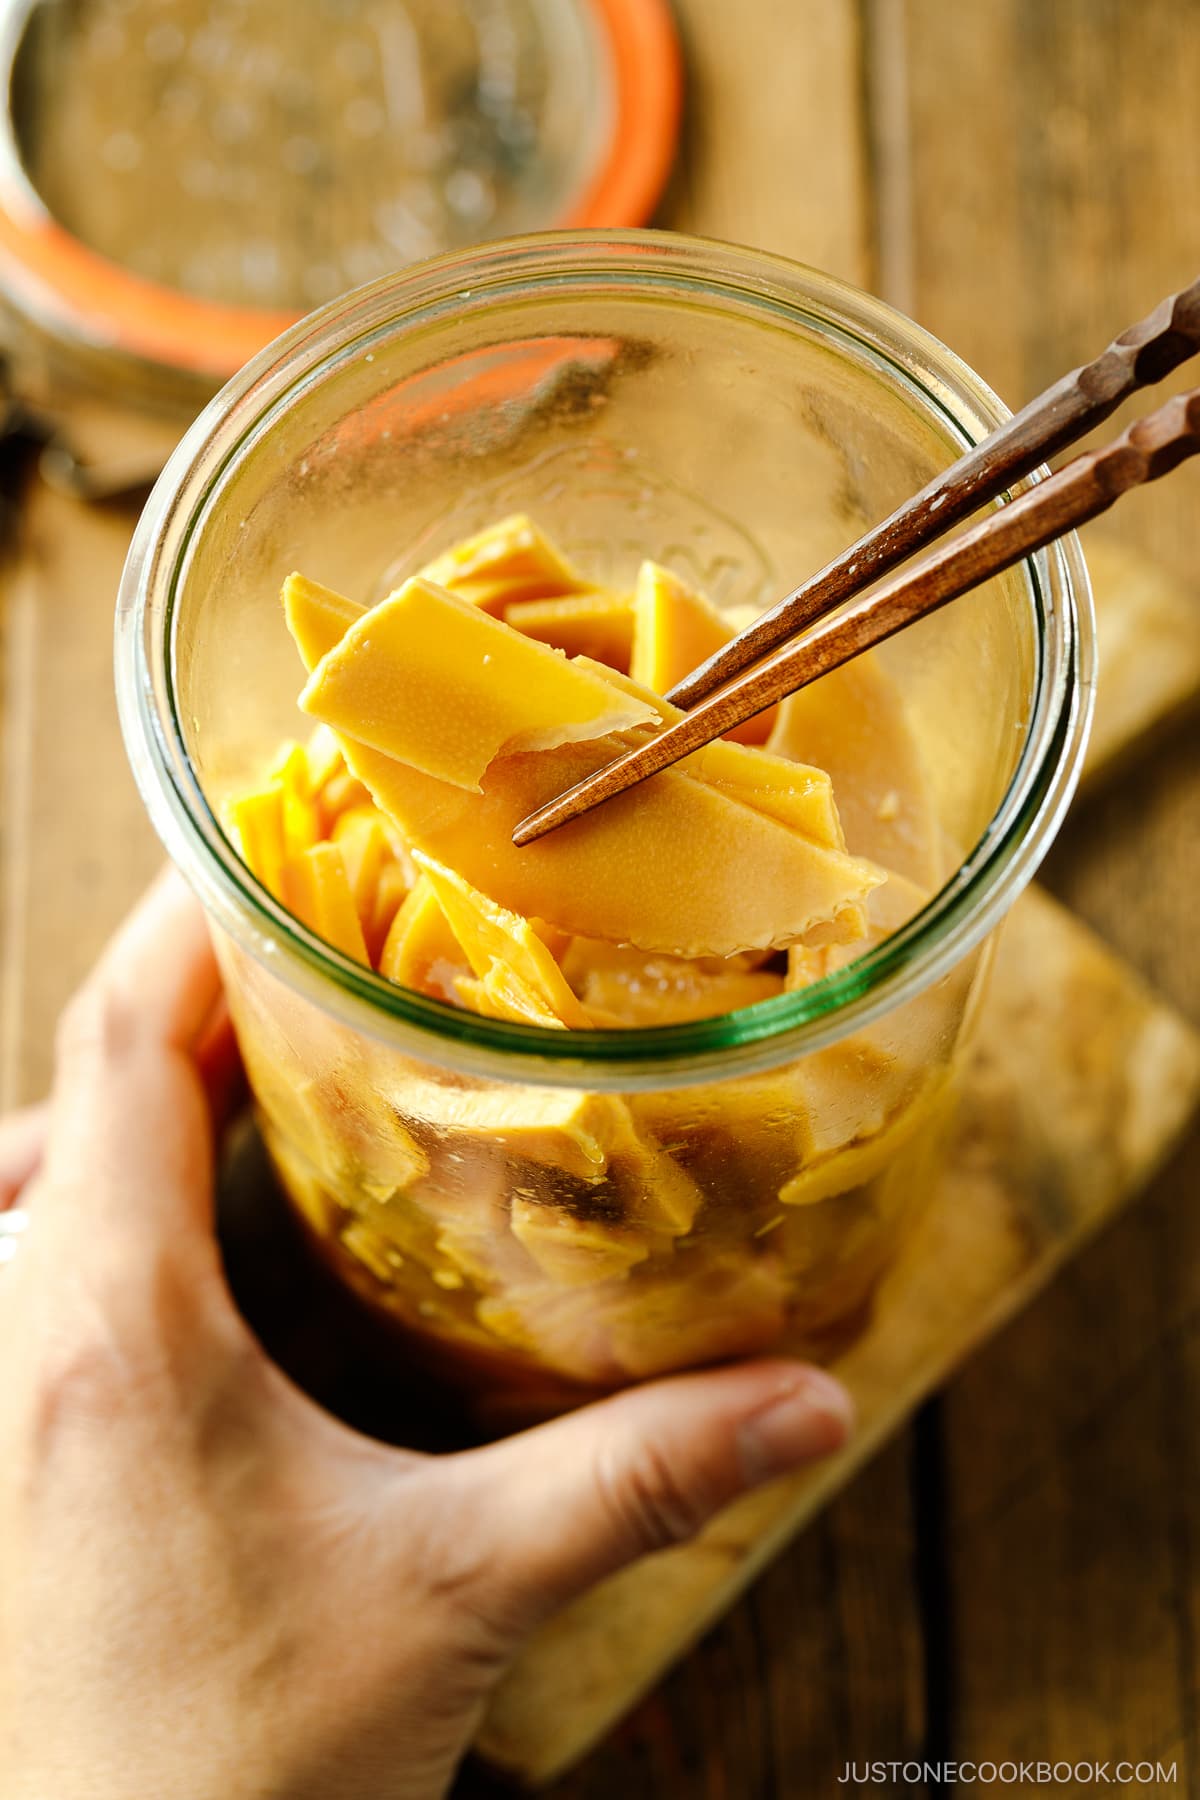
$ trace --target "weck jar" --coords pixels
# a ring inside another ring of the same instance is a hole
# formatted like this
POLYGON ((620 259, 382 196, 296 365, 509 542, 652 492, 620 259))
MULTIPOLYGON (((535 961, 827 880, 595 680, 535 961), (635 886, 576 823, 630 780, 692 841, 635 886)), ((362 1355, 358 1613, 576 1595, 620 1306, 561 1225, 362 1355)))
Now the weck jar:
MULTIPOLYGON (((1093 632, 1085 568, 1070 538, 901 634, 874 655, 911 731, 940 852, 911 918, 818 967, 794 990, 720 1016, 623 1030, 557 1031, 480 1017, 392 984, 312 936, 250 875, 221 826, 225 802, 260 777, 279 741, 297 732, 298 667, 279 604, 280 581, 293 567, 371 602, 438 552, 507 512, 528 511, 600 581, 626 587, 644 556, 683 568, 736 620, 772 602, 999 423, 1004 409, 961 361, 907 319, 836 280, 765 255, 664 234, 546 234, 435 260, 357 291, 289 330, 231 381, 181 442, 142 516, 123 580, 117 620, 117 683, 127 746, 152 820, 208 911, 266 1146, 306 1231, 339 1277, 486 1417, 543 1413, 599 1390, 722 1357, 786 1347, 818 1353, 861 1322, 937 1172, 992 933, 1046 851, 1076 784, 1091 707, 1093 632)), ((839 798, 877 769, 868 728, 839 798)))

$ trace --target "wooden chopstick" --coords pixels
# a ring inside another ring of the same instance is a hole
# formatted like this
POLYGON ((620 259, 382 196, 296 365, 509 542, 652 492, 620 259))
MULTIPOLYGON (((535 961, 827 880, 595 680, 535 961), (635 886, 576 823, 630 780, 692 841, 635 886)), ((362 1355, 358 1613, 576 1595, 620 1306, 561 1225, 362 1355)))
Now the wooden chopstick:
POLYGON ((1200 350, 1200 285, 1200 281, 1161 302, 1150 315, 1118 336, 1098 358, 1057 381, 831 563, 811 577, 683 679, 666 695, 674 704, 686 710, 858 592, 870 586, 1104 420, 1134 391, 1154 384, 1200 350))
POLYGON ((682 719, 642 745, 622 755, 527 817, 513 832, 513 843, 524 846, 670 765, 791 694, 1104 511, 1128 490, 1163 476, 1200 449, 1200 388, 1195 388, 1133 424, 1110 445, 1082 454, 1055 474, 836 617, 819 622, 799 641, 785 646, 702 701, 682 719))

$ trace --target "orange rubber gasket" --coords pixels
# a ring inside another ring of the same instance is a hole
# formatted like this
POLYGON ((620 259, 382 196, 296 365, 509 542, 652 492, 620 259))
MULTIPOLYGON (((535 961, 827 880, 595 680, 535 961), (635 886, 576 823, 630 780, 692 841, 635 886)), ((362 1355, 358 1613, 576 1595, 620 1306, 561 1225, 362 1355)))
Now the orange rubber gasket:
POLYGON ((558 224, 563 228, 616 228, 642 225, 650 218, 670 174, 679 134, 683 93, 683 66, 680 46, 668 0, 590 0, 608 42, 613 63, 615 111, 606 159, 579 204, 558 224))
MULTIPOLYGON (((225 379, 301 315, 290 311, 223 305, 141 278, 86 246, 46 214, 25 186, 6 177, 0 185, 0 265, 6 285, 33 316, 49 315, 72 339, 206 377, 225 379)), ((683 89, 682 58, 668 0, 589 0, 611 57, 615 105, 607 153, 583 197, 564 218, 547 222, 547 228, 617 228, 643 224, 651 215, 670 171, 678 135, 683 89)))

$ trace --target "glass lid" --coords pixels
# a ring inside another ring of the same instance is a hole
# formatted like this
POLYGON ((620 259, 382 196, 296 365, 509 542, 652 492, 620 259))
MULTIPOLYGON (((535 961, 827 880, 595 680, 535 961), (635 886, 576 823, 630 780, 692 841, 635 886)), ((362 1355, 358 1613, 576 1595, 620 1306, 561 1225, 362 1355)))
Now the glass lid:
POLYGON ((9 72, 6 142, 0 148, 0 244, 10 293, 25 310, 52 315, 58 334, 223 378, 296 317, 350 288, 442 251, 555 225, 633 225, 649 216, 669 169, 679 120, 679 52, 664 0, 203 0, 0 0, 1 50, 9 72))

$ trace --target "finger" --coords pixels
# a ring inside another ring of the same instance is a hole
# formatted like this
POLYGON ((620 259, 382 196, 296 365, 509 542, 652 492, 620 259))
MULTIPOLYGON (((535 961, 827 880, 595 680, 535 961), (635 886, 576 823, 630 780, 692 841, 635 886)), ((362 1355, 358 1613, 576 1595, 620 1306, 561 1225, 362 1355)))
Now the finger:
POLYGON ((89 1231, 91 1245, 142 1246, 150 1251, 182 1228, 210 1225, 212 1202, 212 1126, 200 1074, 191 1048, 213 1013, 220 989, 215 962, 201 910, 177 876, 157 880, 109 945, 60 1025, 56 1072, 39 1205, 39 1231, 43 1210, 56 1223, 45 1230, 89 1231))
POLYGON ((469 1566, 463 1578, 472 1603, 518 1635, 611 1572, 642 1555, 688 1538, 741 1493, 842 1447, 852 1428, 853 1406, 844 1388, 824 1372, 792 1361, 767 1360, 653 1383, 594 1405, 499 1444, 452 1459, 433 1470, 433 1480, 450 1480, 451 1496, 442 1507, 450 1542, 469 1547, 469 1566))
POLYGON ((40 1167, 47 1133, 48 1106, 45 1101, 14 1112, 0 1119, 0 1212, 12 1207, 40 1167))
POLYGON ((85 983, 65 1012, 59 1046, 59 1064, 79 1053, 86 1061, 94 1050, 93 1035, 102 1023, 170 1047, 190 1049, 212 1014, 220 993, 220 979, 201 907, 177 873, 168 867, 159 875, 111 939, 85 983))

